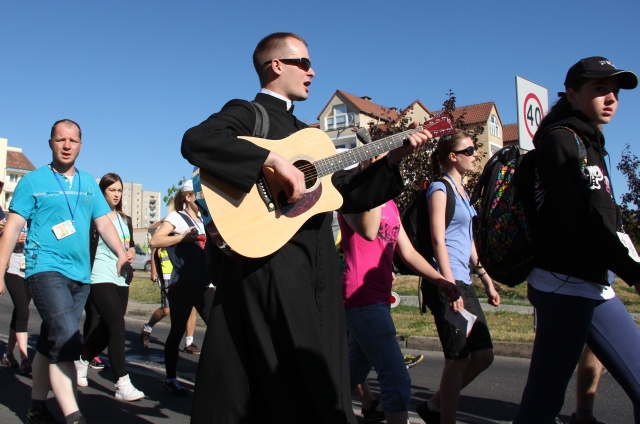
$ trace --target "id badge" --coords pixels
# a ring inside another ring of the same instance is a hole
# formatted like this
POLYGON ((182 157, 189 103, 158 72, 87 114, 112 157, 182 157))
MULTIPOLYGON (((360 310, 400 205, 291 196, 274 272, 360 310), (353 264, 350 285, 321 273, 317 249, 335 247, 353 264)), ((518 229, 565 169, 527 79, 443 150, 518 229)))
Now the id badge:
POLYGON ((63 222, 52 227, 52 230, 57 239, 60 240, 76 232, 72 222, 69 220, 63 222))

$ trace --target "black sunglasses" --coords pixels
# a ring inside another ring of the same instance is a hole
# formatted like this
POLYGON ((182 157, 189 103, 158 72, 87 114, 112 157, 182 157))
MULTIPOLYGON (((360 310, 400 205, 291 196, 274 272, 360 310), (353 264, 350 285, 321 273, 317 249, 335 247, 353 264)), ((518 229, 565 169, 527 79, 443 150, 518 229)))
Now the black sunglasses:
MULTIPOLYGON (((306 58, 286 58, 282 59, 276 59, 286 64, 295 65, 299 67, 303 71, 307 72, 309 71, 311 67, 311 63, 310 59, 306 58)), ((264 65, 270 64, 274 59, 273 59, 264 63, 264 65)))
POLYGON ((452 151, 453 153, 458 154, 463 154, 467 156, 473 156, 476 150, 475 146, 470 146, 466 148, 465 149, 456 151, 452 151))

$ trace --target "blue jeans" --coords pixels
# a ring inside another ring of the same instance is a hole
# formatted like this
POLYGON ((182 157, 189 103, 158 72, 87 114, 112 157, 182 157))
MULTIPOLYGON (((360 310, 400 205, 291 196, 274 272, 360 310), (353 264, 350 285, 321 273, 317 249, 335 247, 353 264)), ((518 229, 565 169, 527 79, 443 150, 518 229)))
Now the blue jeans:
POLYGON ((90 285, 74 281, 57 272, 40 272, 29 277, 25 280, 29 285, 32 295, 33 302, 39 313, 42 320, 40 332, 37 343, 37 351, 46 357, 53 363, 77 360, 81 354, 82 342, 79 330, 79 324, 86 301, 90 291, 90 285))
POLYGON ((635 424, 640 424, 640 362, 637 357, 640 350, 640 331, 631 316, 618 297, 607 300, 596 300, 579 297, 543 292, 529 286, 529 300, 537 311, 537 327, 528 378, 514 424, 533 423, 538 424, 553 423, 554 418, 561 412, 567 386, 577 364, 585 343, 589 346, 596 356, 628 395, 634 407, 635 424))
POLYGON ((396 330, 390 312, 390 305, 378 303, 362 307, 350 308, 346 309, 346 320, 349 333, 349 358, 350 378, 352 389, 366 380, 372 366, 377 373, 381 391, 381 402, 383 410, 387 412, 402 412, 407 411, 411 395, 411 380, 404 361, 404 357, 396 339, 396 330))

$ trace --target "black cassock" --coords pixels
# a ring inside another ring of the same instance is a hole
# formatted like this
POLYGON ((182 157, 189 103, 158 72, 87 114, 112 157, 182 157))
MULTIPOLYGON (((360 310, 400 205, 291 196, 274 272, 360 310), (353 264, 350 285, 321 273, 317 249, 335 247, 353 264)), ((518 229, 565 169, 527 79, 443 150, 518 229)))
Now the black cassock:
MULTIPOLYGON (((331 225, 332 213, 325 213, 312 217, 277 253, 261 259, 232 259, 212 247, 212 272, 217 289, 198 367, 191 423, 356 423, 352 409, 348 365, 347 340, 341 285, 331 225)), ((233 100, 201 124, 187 131, 182 141, 182 154, 190 163, 248 193, 270 152, 236 136, 251 136, 255 121, 255 110, 245 101, 233 100)), ((378 205, 402 192, 402 181, 397 167, 390 167, 383 159, 355 176, 341 171, 333 175, 333 182, 345 198, 342 212, 362 212, 378 205)), ((285 101, 260 93, 255 99, 267 109, 270 121, 268 139, 282 139, 307 126, 287 111, 285 101)))

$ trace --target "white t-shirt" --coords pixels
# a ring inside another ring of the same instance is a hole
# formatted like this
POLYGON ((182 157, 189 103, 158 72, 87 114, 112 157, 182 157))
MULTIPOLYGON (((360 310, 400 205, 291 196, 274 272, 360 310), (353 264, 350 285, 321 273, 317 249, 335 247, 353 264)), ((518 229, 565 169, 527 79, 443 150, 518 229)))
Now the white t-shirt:
POLYGON ((527 282, 540 291, 580 297, 598 300, 607 300, 616 296, 614 289, 610 286, 606 286, 592 282, 583 279, 545 270, 538 268, 534 268, 527 278, 527 282))
POLYGON ((178 212, 174 211, 169 214, 165 219, 169 223, 174 226, 174 234, 182 234, 189 230, 190 227, 195 226, 198 230, 198 234, 204 234, 204 226, 202 222, 199 218, 194 221, 186 212, 178 212), (187 221, 191 222, 189 225, 185 220, 180 214, 181 214, 187 218, 187 221))

